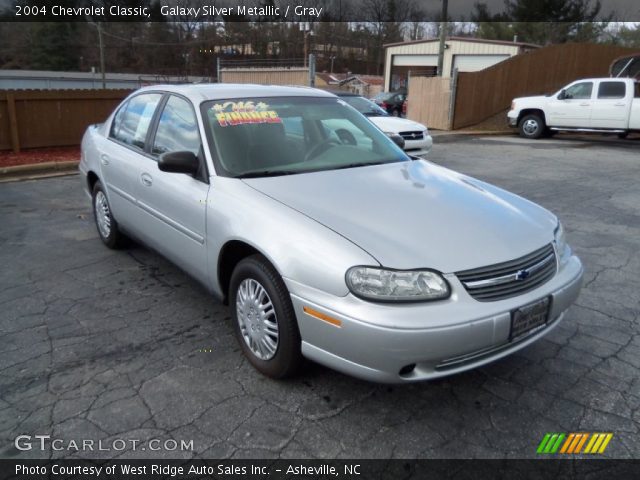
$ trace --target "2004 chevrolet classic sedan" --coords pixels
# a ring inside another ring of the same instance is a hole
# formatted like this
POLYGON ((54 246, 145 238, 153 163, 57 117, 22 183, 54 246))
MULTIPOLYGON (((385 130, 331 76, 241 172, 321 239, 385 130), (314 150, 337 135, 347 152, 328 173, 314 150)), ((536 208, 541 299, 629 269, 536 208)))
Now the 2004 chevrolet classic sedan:
POLYGON ((332 94, 309 88, 221 84, 147 87, 132 93, 103 124, 91 126, 83 137, 80 168, 85 188, 91 198, 99 237, 110 248, 121 246, 126 236, 138 239, 180 266, 230 306, 233 327, 244 354, 255 368, 273 378, 285 377, 297 371, 306 358, 354 376, 380 382, 411 382, 453 374, 497 360, 535 341, 559 323, 579 292, 584 269, 566 242, 562 226, 554 214, 510 192, 406 154, 363 115, 332 94))

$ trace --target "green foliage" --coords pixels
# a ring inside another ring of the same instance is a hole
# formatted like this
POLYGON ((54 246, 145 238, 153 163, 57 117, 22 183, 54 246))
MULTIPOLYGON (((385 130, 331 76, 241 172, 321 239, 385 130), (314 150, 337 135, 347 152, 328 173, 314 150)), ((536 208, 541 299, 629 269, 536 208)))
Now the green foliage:
POLYGON ((482 38, 505 40, 512 40, 516 36, 519 41, 538 44, 563 43, 570 41, 583 42, 592 42, 599 41, 611 20, 611 16, 598 21, 601 9, 600 0, 505 0, 505 8, 503 13, 492 14, 485 3, 476 3, 471 19, 478 24, 477 35, 482 38))

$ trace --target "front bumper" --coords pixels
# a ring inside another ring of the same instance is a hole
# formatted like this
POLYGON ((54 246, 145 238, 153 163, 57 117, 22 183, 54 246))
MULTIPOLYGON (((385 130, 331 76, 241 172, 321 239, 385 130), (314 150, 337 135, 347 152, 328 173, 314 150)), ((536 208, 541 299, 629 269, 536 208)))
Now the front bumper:
POLYGON ((410 382, 437 378, 475 368, 508 355, 539 339, 560 322, 565 312, 578 296, 582 282, 583 268, 579 259, 572 255, 553 278, 539 288, 516 297, 493 302, 480 302, 470 297, 454 274, 446 276, 452 288, 452 296, 446 300, 428 303, 396 304, 371 303, 351 295, 335 297, 286 279, 301 332, 303 353, 306 357, 346 374, 372 381, 388 383, 410 382), (548 324, 513 342, 509 341, 511 311, 548 296, 552 297, 548 324), (340 326, 309 314, 310 310, 338 321, 340 326))
POLYGON ((508 123, 509 127, 513 128, 517 127, 518 119, 518 115, 512 110, 510 111, 509 111, 507 115, 508 123))
POLYGON ((427 133, 422 139, 418 140, 409 140, 405 139, 405 144, 404 151, 411 155, 417 156, 421 156, 426 155, 430 152, 433 145, 433 141, 432 137, 427 133))

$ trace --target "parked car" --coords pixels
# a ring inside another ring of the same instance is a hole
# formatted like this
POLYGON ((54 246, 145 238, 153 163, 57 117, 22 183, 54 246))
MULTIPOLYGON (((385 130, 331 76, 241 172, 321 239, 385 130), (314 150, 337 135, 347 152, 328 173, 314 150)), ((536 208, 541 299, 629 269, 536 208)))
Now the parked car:
POLYGON ((361 113, 369 118, 369 120, 390 136, 398 135, 404 140, 403 150, 412 155, 420 156, 428 154, 432 147, 433 141, 426 126, 410 120, 391 116, 384 110, 373 102, 359 95, 345 92, 333 92, 338 96, 361 113))
POLYGON ((406 92, 401 91, 397 92, 385 92, 381 93, 374 97, 374 101, 389 114, 397 117, 402 116, 402 107, 403 103, 406 98, 406 92))
POLYGON ((284 377, 298 371, 305 357, 348 374, 378 382, 408 382, 441 377, 479 366, 514 352, 537 340, 558 324, 580 291, 583 267, 566 242, 558 217, 534 203, 486 183, 420 159, 412 159, 361 114, 330 93, 309 88, 218 84, 146 87, 130 94, 103 124, 89 127, 82 140, 80 169, 83 187, 91 198, 98 234, 107 247, 120 247, 126 235, 139 239, 187 271, 229 306, 233 327, 242 351, 257 370, 271 377, 284 377), (347 125, 369 141, 354 144, 334 124, 347 125))
POLYGON ((575 81, 551 95, 515 98, 508 113, 508 122, 511 127, 517 127, 521 136, 534 139, 560 131, 615 133, 624 138, 632 131, 640 131, 640 84, 633 79, 621 78, 594 78, 575 81))

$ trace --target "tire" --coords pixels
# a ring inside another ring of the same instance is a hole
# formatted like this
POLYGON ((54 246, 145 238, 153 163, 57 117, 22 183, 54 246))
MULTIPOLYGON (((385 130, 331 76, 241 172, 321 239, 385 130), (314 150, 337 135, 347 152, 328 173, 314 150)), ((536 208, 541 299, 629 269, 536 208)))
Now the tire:
POLYGON ((102 241, 108 248, 115 249, 123 247, 126 242, 126 238, 119 229, 118 223, 113 217, 106 193, 100 181, 96 181, 92 194, 92 202, 94 218, 98 233, 102 241))
POLYGON ((304 361, 301 352, 301 338, 289 293, 282 279, 273 266, 261 255, 253 255, 240 261, 234 270, 230 281, 229 300, 230 311, 237 340, 246 358, 258 371, 267 376, 276 379, 289 377, 298 373, 304 361))
POLYGON ((520 121, 518 127, 520 135, 524 138, 533 139, 538 139, 543 135, 546 130, 546 126, 544 121, 542 117, 538 114, 526 114, 520 121))
POLYGON ((626 139, 628 137, 629 133, 630 132, 624 132, 622 133, 618 133, 617 135, 619 139, 626 139))

